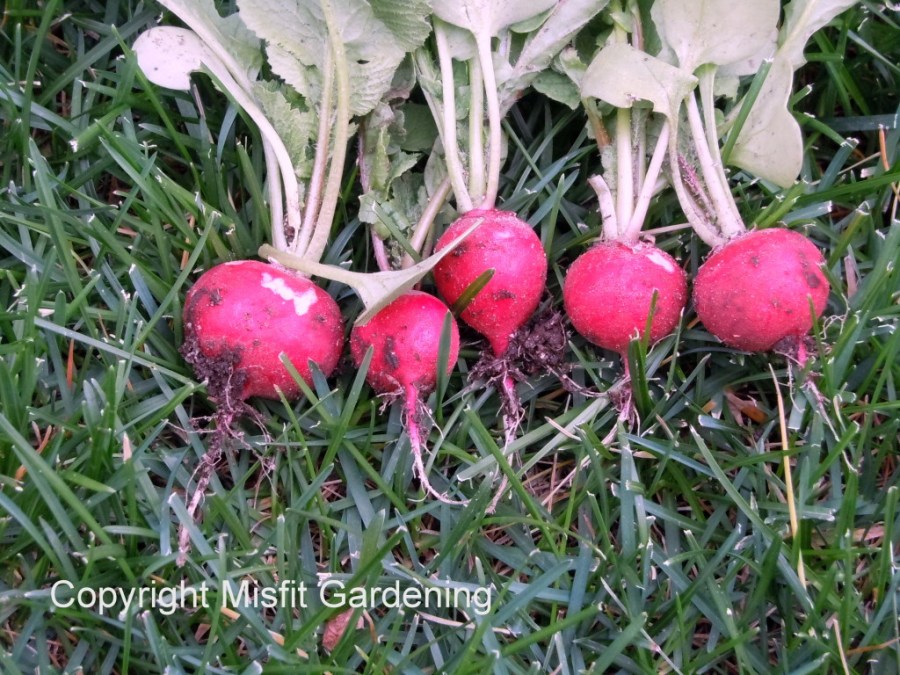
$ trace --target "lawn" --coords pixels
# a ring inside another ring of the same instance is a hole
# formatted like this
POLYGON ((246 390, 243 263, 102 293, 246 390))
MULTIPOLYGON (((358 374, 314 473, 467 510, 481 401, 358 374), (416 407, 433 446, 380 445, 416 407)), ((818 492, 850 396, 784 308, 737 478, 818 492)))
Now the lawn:
MULTIPOLYGON (((142 30, 178 20, 152 2, 124 0, 6 0, 0 37, 0 665, 1 673, 579 673, 900 673, 900 331, 900 98, 900 23, 889 2, 862 1, 812 36, 790 105, 805 137, 801 180, 785 190, 736 170, 729 181, 743 218, 761 228, 781 223, 806 235, 823 251, 831 293, 805 365, 772 353, 752 354, 726 347, 701 326, 690 304, 674 334, 650 346, 635 340, 629 352, 634 416, 622 416, 610 391, 623 377, 623 361, 571 332, 567 353, 575 388, 538 374, 519 387, 526 417, 506 449, 498 392, 467 382, 484 344, 464 326, 459 362, 426 402, 433 421, 423 457, 432 483, 465 506, 441 503, 425 493, 416 479, 401 407, 378 398, 345 352, 334 376, 316 375, 298 401, 251 399, 253 412, 234 422, 196 516, 188 514, 199 467, 222 419, 182 356, 184 295, 203 270, 224 261, 254 257, 271 234, 265 155, 258 127, 204 75, 194 75, 190 91, 178 92, 151 85, 130 48, 142 30), (188 538, 185 561, 179 560, 179 532, 188 538)), ((601 231, 597 199, 587 182, 602 166, 585 114, 531 91, 513 106, 503 123, 506 140, 499 203, 533 224, 550 259, 545 306, 561 310, 564 270, 601 231)), ((377 269, 366 225, 359 220, 360 178, 352 144, 323 262, 366 272, 377 269)), ((693 278, 709 250, 690 230, 674 193, 666 190, 649 207, 650 234, 693 278)), ((348 332, 363 303, 347 285, 322 281, 343 312, 348 332)))

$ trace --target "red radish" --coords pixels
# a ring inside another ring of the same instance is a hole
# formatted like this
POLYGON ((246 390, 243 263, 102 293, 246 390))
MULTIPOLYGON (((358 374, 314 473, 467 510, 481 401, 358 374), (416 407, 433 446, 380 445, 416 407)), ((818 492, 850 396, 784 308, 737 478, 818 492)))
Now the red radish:
POLYGON ((443 502, 454 504, 465 504, 447 498, 432 487, 427 477, 422 458, 423 436, 421 428, 427 417, 422 398, 433 390, 437 381, 441 340, 445 318, 450 316, 450 340, 447 373, 451 373, 459 354, 459 337, 457 324, 446 306, 434 296, 418 291, 408 291, 379 312, 366 324, 352 329, 350 342, 351 354, 358 368, 370 348, 374 349, 366 380, 378 394, 402 397, 404 402, 406 417, 405 423, 414 459, 415 472, 426 491, 443 502))
POLYGON ((574 327, 581 335, 594 344, 624 355, 630 340, 642 334, 646 327, 654 292, 657 296, 649 339, 653 343, 669 333, 676 327, 687 300, 687 286, 686 275, 671 256, 652 245, 645 243, 629 244, 606 241, 599 243, 577 258, 569 268, 564 283, 563 294, 565 309, 574 327))
POLYGON ((526 323, 538 306, 545 287, 547 271, 547 259, 540 240, 530 226, 511 212, 490 209, 470 211, 453 223, 438 241, 435 250, 439 251, 467 229, 479 218, 485 221, 467 239, 435 267, 434 276, 439 294, 452 305, 480 275, 491 269, 495 270, 492 278, 474 297, 460 316, 463 321, 487 338, 495 355, 500 358, 507 349, 511 336, 526 323))
POLYGON ((815 316, 821 316, 831 287, 821 269, 825 262, 821 253, 811 241, 798 232, 777 228, 750 232, 739 236, 712 254, 700 268, 694 284, 694 302, 698 318, 710 332, 728 345, 747 351, 765 351, 777 346, 780 341, 791 338, 797 342, 811 329, 814 318, 810 310, 810 298, 815 316))
POLYGON ((315 362, 325 375, 329 375, 337 364, 342 348, 343 328, 340 310, 331 296, 309 280, 294 273, 257 261, 242 260, 218 265, 205 272, 187 293, 184 310, 185 345, 182 351, 200 378, 207 379, 210 393, 220 399, 235 398, 241 400, 254 396, 277 399, 279 389, 289 398, 296 398, 300 392, 298 385, 280 360, 282 351, 308 383, 312 381, 309 361, 315 362))

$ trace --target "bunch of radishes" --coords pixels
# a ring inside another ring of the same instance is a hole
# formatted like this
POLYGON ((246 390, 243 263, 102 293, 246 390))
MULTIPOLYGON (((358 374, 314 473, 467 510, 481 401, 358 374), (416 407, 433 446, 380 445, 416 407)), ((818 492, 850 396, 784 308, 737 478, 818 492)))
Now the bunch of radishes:
MULTIPOLYGON (((614 29, 586 69, 559 54, 606 3, 545 0, 530 3, 432 0, 431 5, 392 3, 391 15, 380 4, 351 0, 357 11, 338 17, 327 0, 285 3, 290 29, 248 0, 227 20, 165 1, 192 30, 159 27, 144 34, 134 46, 151 81, 186 90, 191 71, 207 70, 261 130, 267 162, 274 245, 259 250, 271 262, 229 261, 204 272, 187 295, 184 308, 185 356, 219 404, 228 407, 251 396, 295 398, 301 390, 286 362, 309 384, 313 363, 327 377, 336 368, 346 333, 338 303, 305 275, 315 275, 351 284, 367 308, 350 334, 350 354, 359 367, 371 352, 366 380, 378 393, 403 399, 416 474, 428 494, 457 504, 430 484, 421 454, 427 413, 422 401, 435 387, 441 367, 450 374, 459 355, 459 332, 452 312, 440 299, 412 288, 431 270, 439 295, 458 311, 459 318, 487 339, 491 360, 504 364, 510 341, 534 313, 545 291, 548 264, 543 245, 530 224, 497 205, 504 151, 501 118, 523 90, 553 63, 576 80, 609 170, 590 181, 598 196, 603 223, 600 241, 568 266, 562 300, 574 328, 593 344, 624 355, 633 339, 659 340, 677 326, 688 300, 686 273, 672 256, 641 237, 650 202, 668 184, 673 186, 691 226, 715 249, 694 279, 694 304, 699 320, 724 343, 750 352, 781 348, 803 353, 801 341, 823 310, 830 289, 819 250, 801 234, 783 229, 747 231, 729 188, 719 141, 724 134, 732 162, 782 185, 796 178, 780 159, 763 159, 749 151, 747 137, 768 127, 794 133, 783 115, 785 80, 802 61, 802 46, 811 33, 852 2, 797 0, 790 3, 779 34, 777 0, 766 0, 738 10, 723 0, 656 0, 650 16, 664 50, 656 57, 646 53, 637 2, 612 1, 608 17, 614 29), (407 246, 424 259, 393 270, 374 226, 372 236, 381 270, 368 274, 322 263, 341 186, 349 137, 357 120, 370 223, 398 204, 402 178, 417 159, 391 148, 390 123, 378 127, 373 114, 396 123, 396 105, 412 88, 410 63, 433 116, 438 136, 428 166, 447 178, 428 190, 407 246), (772 61, 760 106, 747 99, 723 125, 717 121, 716 86, 759 70, 764 59, 772 61), (262 45, 283 85, 274 88, 258 81, 262 45), (609 138, 595 99, 612 106, 613 134, 609 138), (433 229, 440 213, 457 216, 438 238, 433 229), (457 98, 463 90, 469 98, 469 111, 461 116, 457 98), (305 107, 295 106, 296 93, 306 98, 305 107), (443 204, 453 192, 456 211, 443 204), (436 239, 433 256, 426 256, 429 241, 436 239)), ((513 368, 501 371, 501 395, 516 401, 513 368)), ((505 421, 507 443, 516 427, 514 416, 505 421)))

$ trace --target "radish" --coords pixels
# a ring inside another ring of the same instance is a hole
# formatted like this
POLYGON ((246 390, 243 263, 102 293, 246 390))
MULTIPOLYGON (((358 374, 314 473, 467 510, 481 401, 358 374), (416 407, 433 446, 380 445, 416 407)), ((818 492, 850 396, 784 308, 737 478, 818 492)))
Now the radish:
POLYGON ((467 289, 487 270, 493 270, 493 275, 459 315, 462 320, 487 338, 496 357, 501 357, 507 350, 511 336, 526 323, 538 306, 545 287, 547 268, 547 259, 540 241, 532 228, 513 213, 493 209, 470 211, 450 226, 438 241, 435 250, 440 251, 478 219, 483 219, 482 225, 434 268, 434 278, 439 294, 452 305, 456 303, 467 289))
POLYGON ((327 377, 338 363, 343 341, 343 325, 340 310, 331 296, 309 280, 294 273, 261 262, 245 260, 225 263, 211 268, 200 277, 187 294, 184 309, 185 340, 182 352, 197 374, 208 382, 210 394, 221 401, 232 399, 243 400, 254 395, 277 400, 279 390, 288 398, 296 398, 300 393, 299 387, 279 357, 283 352, 306 382, 311 383, 310 362, 314 362, 327 377))
MULTIPOLYGON (((687 301, 687 278, 677 261, 649 240, 641 240, 649 207, 655 194, 659 191, 663 165, 671 133, 668 121, 659 123, 646 112, 634 112, 632 108, 640 96, 626 97, 614 114, 611 138, 592 98, 608 101, 612 78, 614 87, 621 85, 616 75, 601 64, 610 50, 633 50, 627 32, 617 24, 608 46, 599 53, 588 67, 581 82, 581 95, 587 102, 586 109, 607 172, 588 180, 597 194, 602 223, 599 241, 569 266, 563 285, 564 308, 575 330, 591 343, 619 354, 625 363, 625 376, 612 390, 622 418, 631 419, 636 415, 631 402, 631 388, 627 357, 629 342, 643 336, 649 325, 648 341, 655 342, 673 331, 680 319, 687 301), (649 130, 656 131, 655 147, 647 153, 649 130), (614 171, 607 163, 614 156, 614 171), (606 182, 611 174, 616 180, 606 182)), ((636 28, 630 39, 639 45, 641 32, 636 28)))
POLYGON ((468 502, 451 500, 431 486, 421 457, 425 439, 422 428, 429 418, 422 398, 433 391, 437 382, 441 341, 445 320, 450 320, 450 340, 446 371, 449 376, 458 358, 459 350, 458 327, 447 307, 435 297, 420 291, 410 291, 400 296, 379 312, 366 324, 353 327, 350 340, 351 357, 359 368, 369 348, 374 349, 366 380, 377 393, 389 397, 402 399, 405 412, 405 423, 413 456, 415 472, 425 491, 445 503, 460 505, 468 502))
POLYGON ((730 346, 747 351, 767 351, 777 347, 803 353, 802 338, 811 329, 814 319, 822 315, 829 293, 829 284, 821 269, 825 262, 818 248, 807 238, 796 232, 774 227, 741 235, 713 253, 701 267, 694 283, 694 303, 698 318, 711 333, 730 346))
MULTIPOLYGON (((760 0, 752 6, 723 2, 685 3, 674 0, 655 0, 650 13, 665 59, 645 54, 639 37, 630 45, 619 39, 603 48, 585 72, 581 89, 619 108, 619 120, 638 100, 650 103, 654 112, 665 117, 657 152, 667 143, 671 182, 691 227, 714 251, 698 272, 694 296, 698 317, 712 334, 731 346, 750 351, 789 349, 805 360, 803 337, 824 310, 830 288, 821 268, 825 261, 813 243, 798 233, 783 229, 764 229, 772 223, 754 222, 748 230, 733 196, 725 168, 730 163, 785 189, 793 185, 802 167, 803 143, 800 126, 788 109, 794 71, 805 63, 804 46, 814 32, 854 3, 850 0, 818 3, 791 2, 784 6, 776 0, 760 0), (743 99, 718 110, 717 98, 736 95, 736 76, 756 75, 743 99), (777 26, 783 8, 785 20, 777 26)), ((620 160, 628 146, 617 147, 620 160)))
POLYGON ((629 342, 645 330, 655 294, 656 298, 649 339, 652 343, 672 332, 679 320, 687 299, 687 281, 685 273, 670 255, 647 243, 628 244, 605 241, 596 245, 577 258, 567 271, 563 292, 565 311, 578 333, 597 346, 626 355, 629 342))

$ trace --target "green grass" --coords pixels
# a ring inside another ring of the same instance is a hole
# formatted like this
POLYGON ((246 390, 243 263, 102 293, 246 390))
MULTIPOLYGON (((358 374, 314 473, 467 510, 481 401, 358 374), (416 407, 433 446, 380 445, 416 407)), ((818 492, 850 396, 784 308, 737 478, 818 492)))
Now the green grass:
MULTIPOLYGON (((814 331, 819 353, 805 373, 770 355, 746 355, 723 347, 687 314, 677 334, 631 354, 641 425, 627 429, 607 401, 566 394, 552 378, 537 379, 523 392, 528 418, 513 448, 520 462, 514 470, 502 452, 496 394, 464 387, 465 374, 479 354, 470 332, 457 370, 431 402, 438 425, 429 436, 434 485, 473 500, 463 509, 420 499, 397 406, 386 409, 349 365, 294 404, 258 403, 266 428, 246 422, 242 442, 228 447, 195 526, 183 504, 209 436, 211 405, 179 355, 183 293, 200 271, 224 259, 253 256, 268 228, 261 143, 253 129, 201 76, 193 96, 151 88, 123 47, 159 17, 158 7, 130 0, 55 0, 39 11, 23 0, 9 0, 0 37, 0 666, 0 672, 172 673, 423 672, 487 673, 668 672, 899 673, 900 669, 900 402, 898 159, 898 25, 882 4, 869 1, 813 40, 801 81, 812 89, 796 101, 808 144, 801 187, 781 193, 741 176, 735 188, 746 218, 765 226, 784 221, 810 235, 825 251, 833 291, 826 315, 814 331), (483 616, 465 608, 373 609, 371 629, 349 630, 331 655, 320 646, 325 622, 339 612, 309 597, 309 607, 219 611, 225 587, 249 579, 267 588, 286 578, 314 586, 324 573, 355 586, 493 588, 492 608, 483 616), (60 580, 76 588, 189 586, 209 589, 209 610, 53 608, 49 589, 60 580), (485 515, 497 463, 510 479, 509 493, 492 516, 485 515), (176 568, 178 528, 189 526, 193 549, 186 567, 176 568), (791 536, 790 505, 800 526, 791 536)), ((600 164, 580 116, 532 98, 509 116, 510 149, 502 186, 506 204, 536 224, 551 259, 550 290, 558 307, 564 268, 599 230, 586 179, 600 164)), ((348 180, 327 260, 371 268, 364 232, 354 217, 356 187, 348 180)), ((623 373, 620 361, 574 338, 571 353, 578 382, 605 390, 623 373)), ((707 250, 682 229, 657 240, 695 272, 707 250)), ((682 222, 673 197, 654 204, 653 223, 682 222)), ((329 285, 350 323, 360 304, 345 287, 329 285)))

